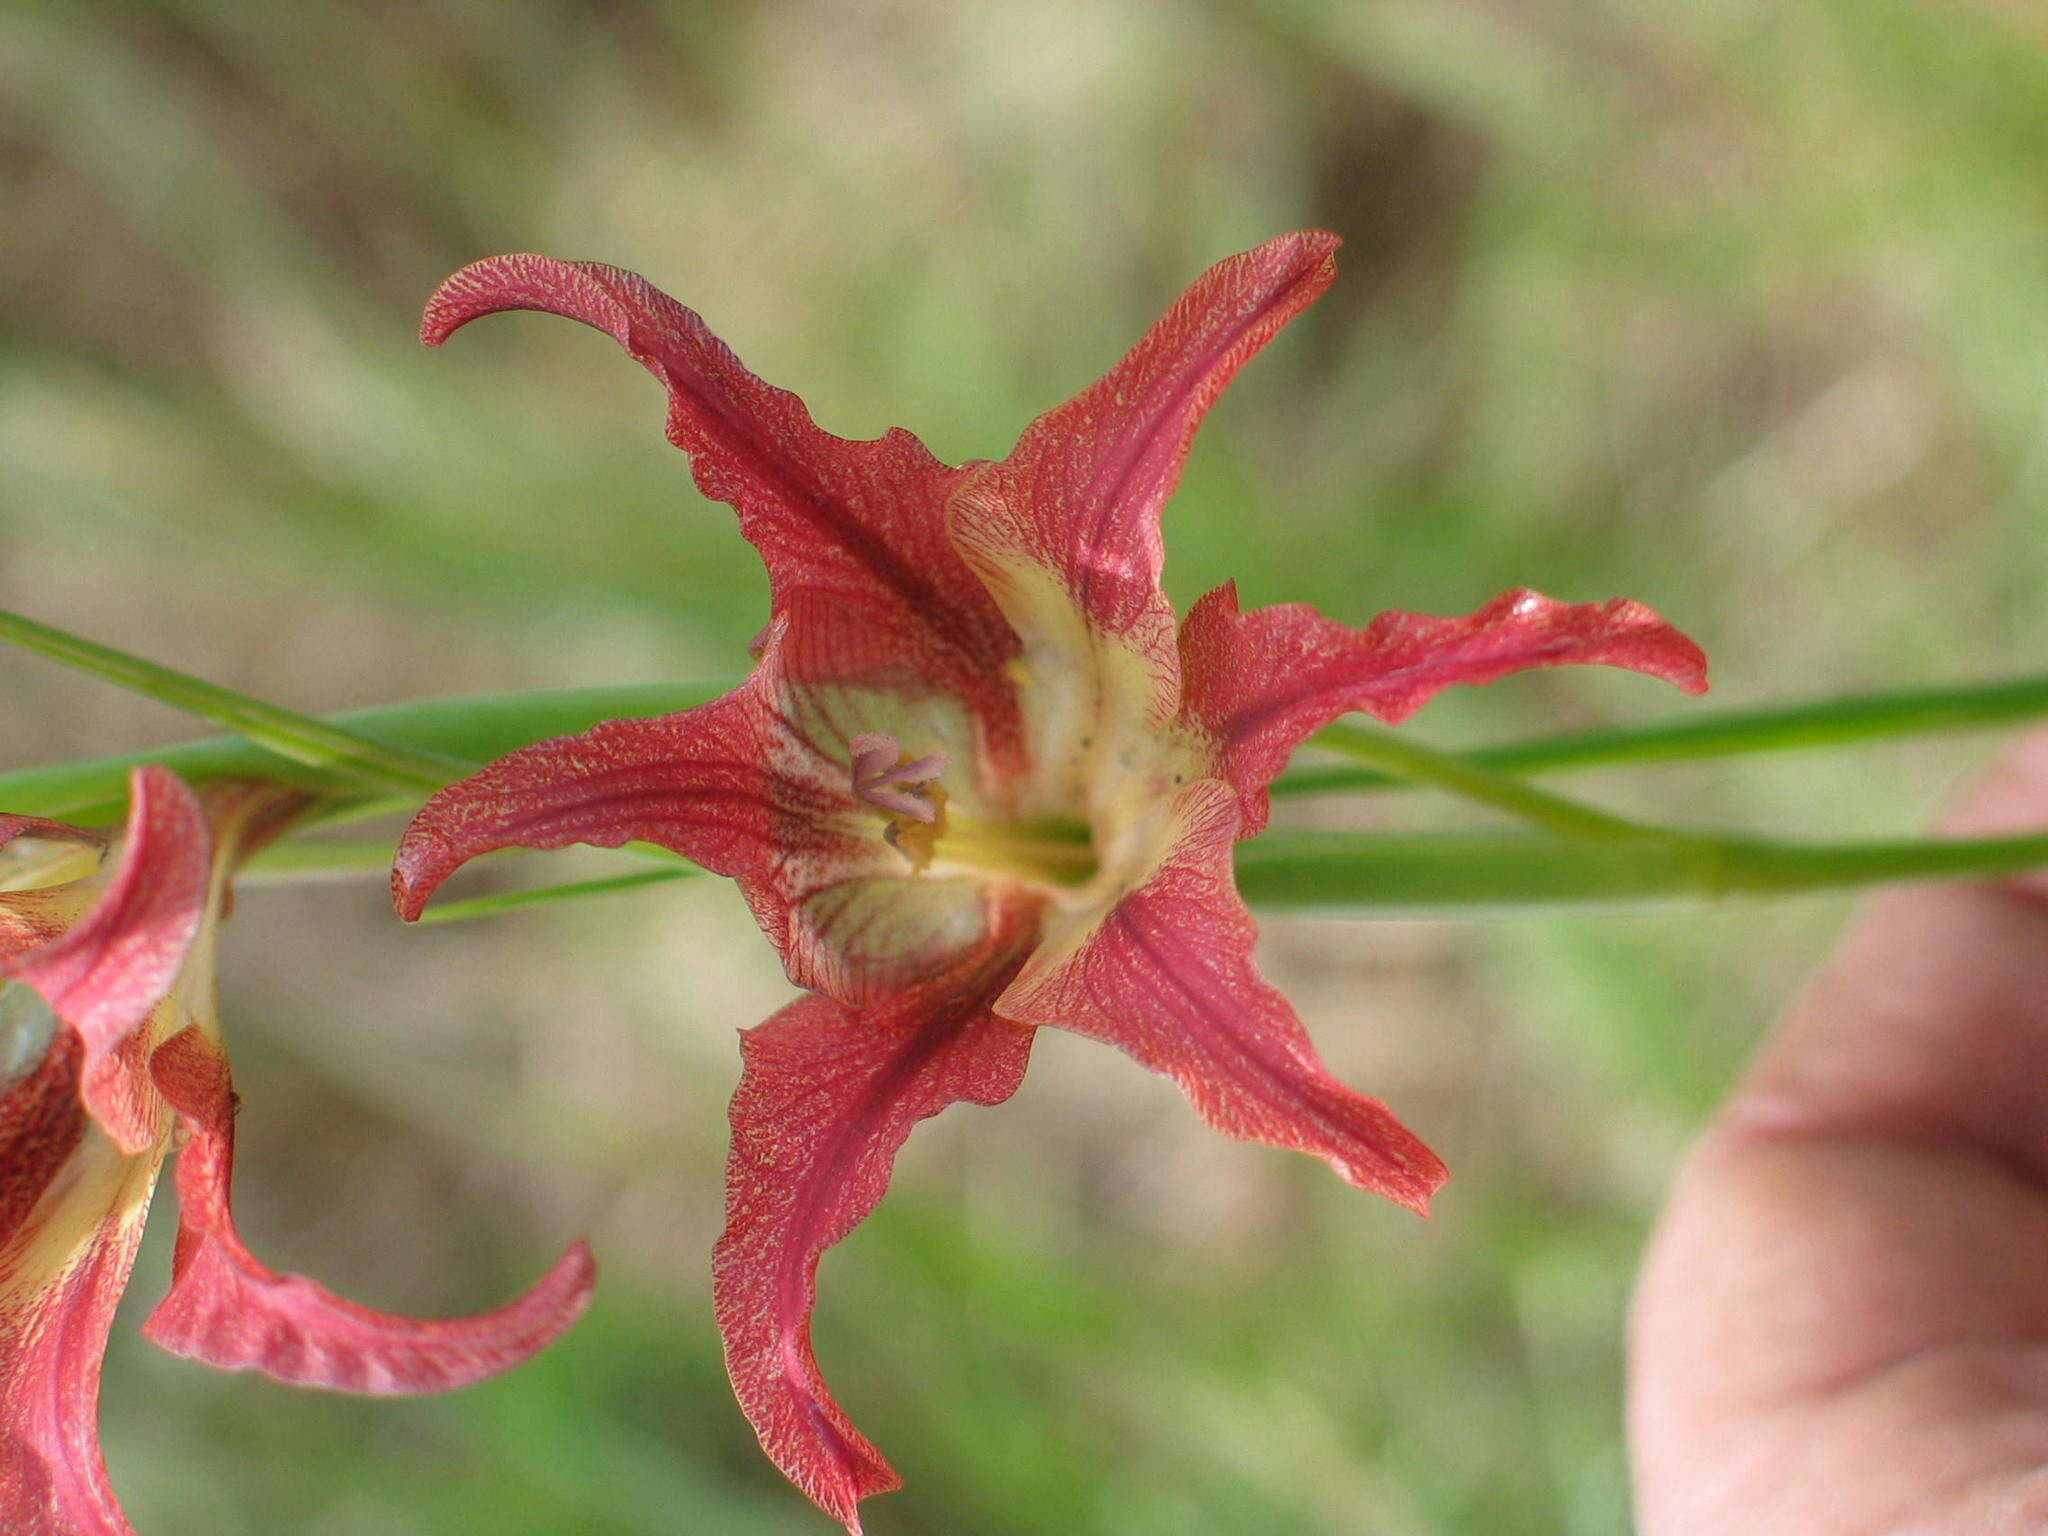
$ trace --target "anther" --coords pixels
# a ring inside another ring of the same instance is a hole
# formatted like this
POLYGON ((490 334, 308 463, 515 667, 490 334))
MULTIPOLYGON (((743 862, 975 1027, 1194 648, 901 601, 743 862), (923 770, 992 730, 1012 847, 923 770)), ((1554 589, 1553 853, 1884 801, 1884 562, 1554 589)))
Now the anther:
POLYGON ((950 761, 944 752, 936 751, 914 760, 906 759, 894 737, 879 732, 857 735, 850 740, 852 789, 858 800, 894 815, 929 825, 939 814, 932 800, 922 793, 922 787, 941 778, 950 761))

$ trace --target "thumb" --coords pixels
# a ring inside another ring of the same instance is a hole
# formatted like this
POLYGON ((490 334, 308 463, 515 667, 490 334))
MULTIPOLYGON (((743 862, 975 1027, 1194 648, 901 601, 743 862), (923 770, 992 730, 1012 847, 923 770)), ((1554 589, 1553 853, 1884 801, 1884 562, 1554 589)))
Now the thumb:
MULTIPOLYGON (((1908 887, 1873 901, 1768 1044, 1682 1171, 1640 1281, 1631 1332, 1631 1430, 1643 1536, 1773 1533, 1832 1536, 1909 1532, 2037 1533, 2048 1521, 2048 1171, 2048 906, 2038 881, 1908 887)), ((1956 833, 1983 835, 2048 824, 2048 733, 2023 741, 1945 822, 1956 833)))

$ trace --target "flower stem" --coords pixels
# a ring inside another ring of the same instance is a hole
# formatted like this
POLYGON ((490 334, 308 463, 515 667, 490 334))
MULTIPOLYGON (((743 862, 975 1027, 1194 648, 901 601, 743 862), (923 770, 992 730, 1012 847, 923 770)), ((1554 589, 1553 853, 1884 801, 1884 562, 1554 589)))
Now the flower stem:
POLYGON ((1434 786, 1476 803, 1485 804, 1564 838, 1601 842, 1640 840, 1687 841, 1690 834, 1637 822, 1531 786, 1468 758, 1431 748, 1413 738, 1376 726, 1346 724, 1326 729, 1317 739, 1319 744, 1344 753, 1393 780, 1434 786))
MULTIPOLYGON (((342 713, 324 720, 354 737, 404 751, 443 756, 454 765, 429 785, 372 800, 359 796, 361 810, 371 814, 411 808, 431 789, 464 771, 456 759, 478 764, 539 739, 584 729, 604 719, 654 715, 690 707, 716 697, 729 686, 723 681, 556 689, 407 702, 342 713)), ((362 784, 282 757, 251 736, 227 736, 110 757, 0 774, 0 809, 94 824, 117 817, 125 802, 128 771, 144 763, 160 763, 196 783, 223 777, 274 776, 332 792, 362 784)))
POLYGON ((0 638, 74 669, 83 671, 235 731, 270 753, 339 778, 420 793, 428 793, 467 771, 470 765, 456 759, 364 738, 339 725, 292 712, 11 612, 0 609, 0 638))
MULTIPOLYGON (((1801 845, 1761 839, 1701 837, 1602 842, 1567 841, 1524 833, 1323 833, 1284 829, 1267 832, 1237 850, 1237 884, 1257 911, 1358 915, 1803 894, 1891 882, 2000 876, 2048 865, 2048 833, 1996 838, 1929 841, 1893 840, 1801 845)), ((615 877, 533 888, 431 907, 424 921, 451 922, 629 889, 693 875, 695 868, 679 863, 615 877)), ((250 872, 275 881, 387 868, 389 845, 297 838, 263 850, 250 872)))
POLYGON ((694 865, 642 870, 618 876, 547 887, 533 888, 455 901, 428 907, 419 917, 420 923, 430 925, 469 920, 563 900, 613 894, 702 873, 694 865))
MULTIPOLYGON (((363 780, 302 736, 294 762, 273 727, 329 726, 383 750, 388 762, 414 755, 411 795, 387 797, 399 804, 416 802, 431 757, 437 784, 453 774, 455 764, 483 762, 539 738, 583 729, 603 719, 664 713, 705 702, 730 688, 731 679, 474 696, 375 707, 311 721, 25 619, 0 616, 1 636, 246 733, 120 756, 0 774, 0 806, 11 812, 95 821, 119 815, 131 766, 159 761, 195 781, 242 775, 271 775, 334 791, 363 780)), ((1647 726, 1539 737, 1456 753, 1462 763, 1499 772, 1536 772, 1627 763, 1656 763, 1872 741, 1940 731, 1988 728, 2048 715, 2048 676, 2029 676, 1990 684, 1883 694, 1745 712, 1689 714, 1647 726)), ((1409 780, 1370 761, 1294 767, 1271 786, 1274 797, 1387 789, 1409 780)), ((1329 727, 1313 744, 1357 755, 1354 723, 1329 727)))
MULTIPOLYGON (((1645 726, 1538 737, 1461 752, 1463 760, 1482 767, 1513 772, 1539 772, 1607 765, 1674 762, 1751 753, 1847 745, 1926 733, 1990 728, 2048 716, 2048 677, 2039 675, 1955 688, 1919 690, 1838 699, 1754 711, 1686 714, 1645 726)), ((1275 797, 1391 788, 1403 781, 1397 776, 1363 763, 1296 767, 1271 786, 1275 797)), ((1315 745, 1344 751, 1342 736, 1358 728, 1348 723, 1332 726, 1313 740, 1315 745)))
POLYGON ((1745 838, 1699 838, 1602 843, 1566 842, 1525 834, 1330 834, 1282 830, 1247 843, 1238 851, 1237 884, 1249 903, 1260 910, 1348 912, 1711 898, 1734 895, 1788 895, 1901 881, 1988 877, 2048 866, 2048 833, 1999 838, 1928 841, 1899 840, 1804 845, 1745 838))

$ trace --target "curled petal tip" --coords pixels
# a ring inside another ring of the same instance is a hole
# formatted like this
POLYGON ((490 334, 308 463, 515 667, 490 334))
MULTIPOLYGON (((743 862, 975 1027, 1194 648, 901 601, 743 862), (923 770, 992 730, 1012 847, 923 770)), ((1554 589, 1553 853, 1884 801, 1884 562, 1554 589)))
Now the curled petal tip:
POLYGON ((452 870, 440 841, 431 833, 412 830, 401 841, 394 862, 391 878, 392 903, 402 921, 416 921, 438 886, 452 870))
MULTIPOLYGON (((1701 646, 1646 605, 1630 599, 1617 599, 1590 609, 1604 621, 1617 652, 1612 663, 1665 680, 1688 694, 1700 695, 1708 690, 1708 660, 1701 646), (1629 655, 1628 642, 1633 639, 1636 650, 1629 655)), ((1517 612, 1539 617, 1562 610, 1565 606, 1525 588, 1518 593, 1517 612)))
POLYGON ((170 1352, 226 1370, 254 1370, 291 1384, 375 1395, 407 1395, 451 1391, 474 1384, 525 1362, 559 1338, 586 1310, 595 1281, 595 1264, 586 1243, 571 1244, 530 1290, 494 1312, 463 1318, 413 1318, 381 1313, 346 1302, 300 1276, 274 1274, 253 1263, 237 1244, 213 1243, 201 1249, 141 1331, 145 1337, 170 1352))
POLYGON ((1333 272, 1336 253, 1343 243, 1342 238, 1333 232, 1311 228, 1280 237, 1275 243, 1292 242, 1307 256, 1326 266, 1333 272))
POLYGON ((488 298, 502 286, 502 271, 519 263, 548 260, 543 258, 510 254, 485 258, 465 265, 440 283, 424 307, 418 336, 423 346, 440 347, 455 330, 494 307, 488 298))
POLYGON ((419 334, 423 345, 436 348, 458 329, 482 315, 511 310, 535 310, 575 319, 611 334, 623 344, 627 340, 628 322, 617 297, 606 285, 605 276, 638 285, 637 277, 592 264, 526 253, 513 253, 485 258, 464 266, 441 283, 425 306, 419 334))
POLYGON ((163 1044, 152 1059, 152 1077, 186 1131, 175 1169, 181 1219, 171 1288, 142 1331, 165 1350, 227 1370, 256 1370, 286 1383, 379 1395, 441 1392, 469 1385, 523 1362, 558 1337, 586 1307, 595 1274, 588 1248, 573 1243, 537 1283, 508 1304, 479 1315, 420 1319, 380 1312, 348 1302, 302 1276, 270 1270, 241 1241, 232 1213, 234 1096, 224 1057, 202 1031, 193 1026, 163 1044))

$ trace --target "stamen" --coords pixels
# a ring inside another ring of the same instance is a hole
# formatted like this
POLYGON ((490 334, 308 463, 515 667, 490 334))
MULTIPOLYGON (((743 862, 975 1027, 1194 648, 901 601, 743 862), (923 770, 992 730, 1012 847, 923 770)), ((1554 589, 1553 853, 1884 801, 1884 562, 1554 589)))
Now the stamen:
POLYGON ((907 758, 893 737, 879 733, 857 735, 850 740, 852 788, 858 800, 894 815, 929 824, 939 815, 935 803, 921 790, 941 777, 950 762, 946 753, 939 750, 913 760, 907 758))

